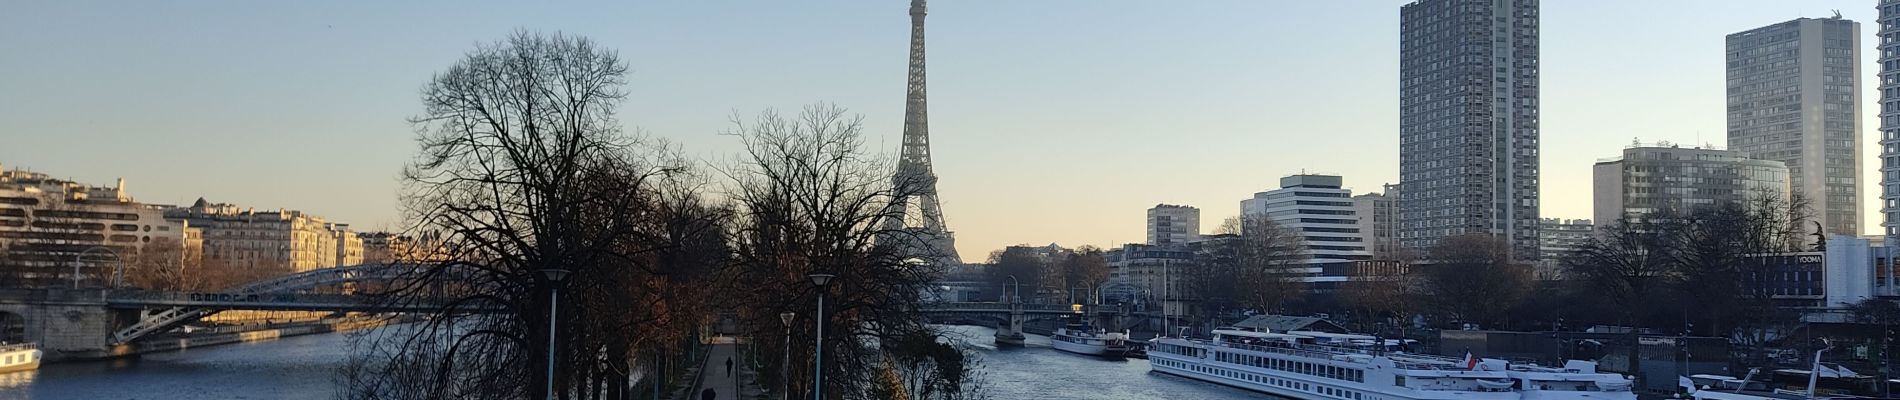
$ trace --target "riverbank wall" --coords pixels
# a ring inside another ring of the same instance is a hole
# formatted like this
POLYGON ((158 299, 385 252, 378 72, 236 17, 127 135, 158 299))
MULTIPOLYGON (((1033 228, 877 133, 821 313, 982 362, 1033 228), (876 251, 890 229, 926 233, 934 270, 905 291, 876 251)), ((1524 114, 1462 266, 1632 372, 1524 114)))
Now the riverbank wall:
POLYGON ((350 331, 373 328, 406 321, 381 318, 348 317, 304 322, 206 329, 189 333, 170 334, 114 346, 107 352, 97 355, 48 353, 46 359, 49 363, 108 359, 157 352, 173 351, 199 347, 265 341, 294 336, 350 331))

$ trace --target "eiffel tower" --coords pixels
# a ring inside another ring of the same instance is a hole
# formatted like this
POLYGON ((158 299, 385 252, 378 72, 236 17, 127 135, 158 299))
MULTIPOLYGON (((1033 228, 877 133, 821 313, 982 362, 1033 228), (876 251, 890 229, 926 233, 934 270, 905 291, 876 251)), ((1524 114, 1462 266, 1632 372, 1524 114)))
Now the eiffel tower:
POLYGON ((909 12, 912 21, 906 101, 901 157, 892 184, 899 195, 892 204, 894 211, 889 215, 905 217, 886 219, 884 229, 888 231, 909 231, 911 254, 939 266, 950 267, 961 266, 961 261, 955 249, 953 235, 945 227, 937 195, 936 178, 931 166, 927 113, 925 74, 925 0, 912 0, 909 12))

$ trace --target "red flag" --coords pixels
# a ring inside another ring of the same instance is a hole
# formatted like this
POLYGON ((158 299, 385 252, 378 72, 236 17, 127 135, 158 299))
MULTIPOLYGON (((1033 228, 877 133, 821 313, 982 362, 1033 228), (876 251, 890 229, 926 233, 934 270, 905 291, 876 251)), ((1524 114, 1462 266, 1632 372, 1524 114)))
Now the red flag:
POLYGON ((1476 370, 1480 360, 1468 352, 1465 357, 1464 362, 1468 370, 1476 370))

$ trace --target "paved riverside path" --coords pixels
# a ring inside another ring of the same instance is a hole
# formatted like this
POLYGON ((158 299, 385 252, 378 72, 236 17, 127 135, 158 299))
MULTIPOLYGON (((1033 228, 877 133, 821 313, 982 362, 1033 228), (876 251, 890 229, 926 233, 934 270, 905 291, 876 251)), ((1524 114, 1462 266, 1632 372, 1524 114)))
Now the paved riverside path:
POLYGON ((754 376, 746 362, 738 356, 736 341, 729 337, 721 337, 714 339, 700 372, 699 385, 690 392, 688 398, 692 400, 700 400, 701 392, 708 388, 715 390, 718 400, 729 400, 750 399, 758 397, 758 390, 749 382, 754 376), (729 359, 733 361, 732 376, 728 376, 725 362, 729 359))

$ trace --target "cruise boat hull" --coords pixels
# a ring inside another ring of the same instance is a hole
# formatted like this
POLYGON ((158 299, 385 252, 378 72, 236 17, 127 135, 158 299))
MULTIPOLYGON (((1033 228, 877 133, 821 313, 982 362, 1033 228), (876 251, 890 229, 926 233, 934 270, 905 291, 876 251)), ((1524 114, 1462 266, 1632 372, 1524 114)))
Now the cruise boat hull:
POLYGON ((1148 359, 1155 372, 1296 399, 1337 400, 1636 400, 1625 377, 1595 372, 1595 363, 1573 361, 1562 368, 1527 365, 1512 366, 1504 360, 1468 358, 1462 360, 1404 352, 1380 353, 1352 348, 1320 346, 1274 340, 1297 339, 1303 336, 1245 331, 1216 330, 1214 340, 1171 338, 1156 339, 1148 344, 1148 359))

